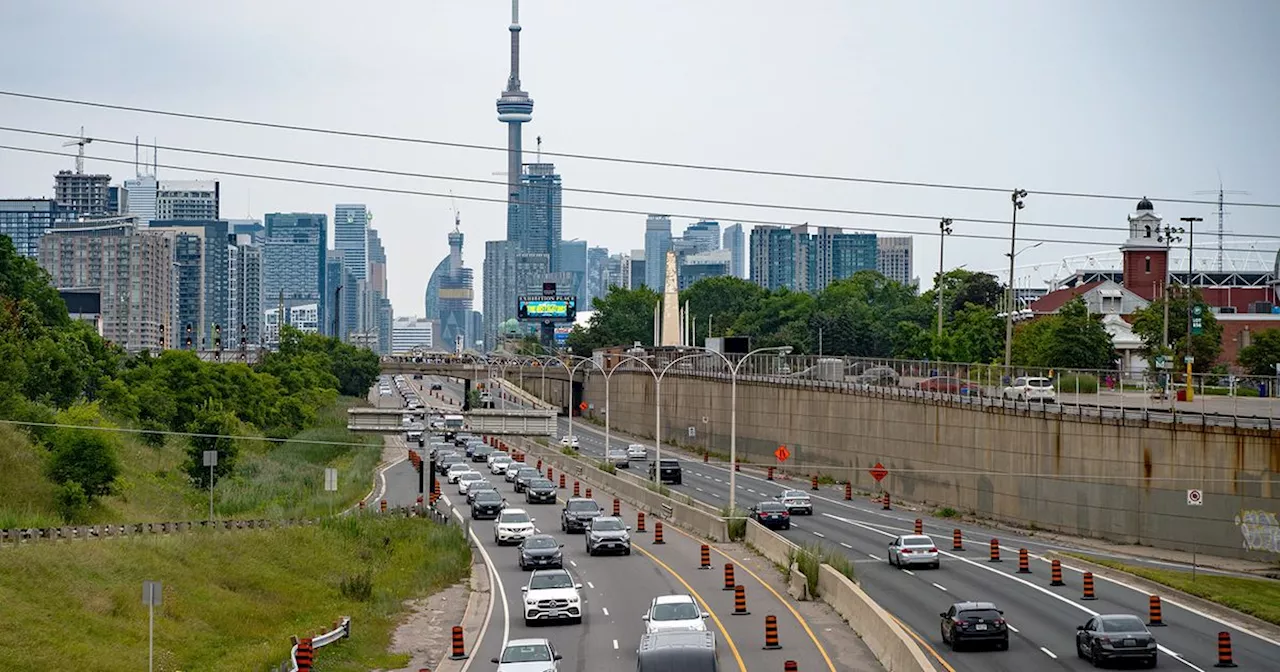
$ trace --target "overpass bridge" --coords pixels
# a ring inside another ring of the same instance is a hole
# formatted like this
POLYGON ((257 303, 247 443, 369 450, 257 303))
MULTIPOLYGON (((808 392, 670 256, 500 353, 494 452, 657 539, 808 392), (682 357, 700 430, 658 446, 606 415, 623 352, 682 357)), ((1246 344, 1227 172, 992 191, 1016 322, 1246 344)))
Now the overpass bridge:
MULTIPOLYGON (((529 409, 485 409, 460 412, 464 419, 463 431, 478 434, 532 436, 556 436, 557 413, 553 410, 529 409)), ((348 431, 396 435, 407 431, 401 421, 407 411, 403 409, 353 408, 348 410, 348 431)), ((451 410, 444 413, 456 413, 451 410)))

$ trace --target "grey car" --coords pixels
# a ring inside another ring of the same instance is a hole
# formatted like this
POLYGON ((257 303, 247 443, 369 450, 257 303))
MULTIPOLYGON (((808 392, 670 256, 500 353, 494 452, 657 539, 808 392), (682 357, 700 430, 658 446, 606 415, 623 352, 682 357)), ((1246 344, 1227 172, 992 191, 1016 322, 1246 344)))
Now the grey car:
POLYGON ((550 535, 538 534, 526 538, 519 547, 519 565, 522 570, 529 570, 539 568, 563 568, 563 545, 550 535))
POLYGON ((606 457, 606 462, 613 465, 617 468, 629 468, 630 464, 630 459, 627 449, 623 448, 610 448, 606 457))
POLYGON ((624 555, 630 555, 631 551, 630 529, 621 518, 610 516, 600 516, 589 521, 584 532, 586 552, 592 556, 602 552, 618 552, 624 555))
POLYGON ((1157 641, 1138 616, 1124 614, 1097 615, 1083 625, 1077 626, 1076 645, 1078 657, 1089 660, 1095 667, 1115 660, 1141 660, 1147 667, 1154 668, 1158 664, 1157 641))
POLYGON ((514 480, 514 488, 516 492, 524 492, 529 482, 534 479, 541 477, 540 473, 536 468, 526 467, 518 471, 514 480))

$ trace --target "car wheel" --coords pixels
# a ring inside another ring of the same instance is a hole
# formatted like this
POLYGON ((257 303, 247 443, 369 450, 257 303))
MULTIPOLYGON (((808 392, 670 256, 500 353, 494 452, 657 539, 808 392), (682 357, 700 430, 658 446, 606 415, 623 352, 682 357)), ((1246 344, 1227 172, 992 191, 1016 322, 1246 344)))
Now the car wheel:
POLYGON ((791 529, 791 525, 788 523, 781 528, 784 530, 789 530, 791 529))
POLYGON ((1090 647, 1089 659, 1093 667, 1097 668, 1101 668, 1103 664, 1098 654, 1096 647, 1090 647))
POLYGON ((1007 638, 997 644, 998 650, 1007 651, 1009 647, 1009 642, 1007 638))
POLYGON ((625 549, 624 554, 624 555, 629 556, 631 555, 631 548, 629 547, 625 549))
POLYGON ((1156 668, 1158 664, 1158 655, 1152 655, 1150 659, 1144 662, 1147 668, 1156 668))
POLYGON ((888 562, 891 566, 896 566, 897 563, 896 563, 894 558, 892 554, 891 554, 887 556, 888 562))
POLYGON ((940 626, 940 636, 943 643, 946 644, 948 643, 947 630, 946 626, 940 626))
POLYGON ((1081 643, 1077 637, 1076 644, 1076 649, 1077 657, 1081 659, 1086 659, 1087 657, 1081 644, 1081 643))
POLYGON ((940 561, 936 561, 938 562, 933 563, 932 568, 936 570, 941 568, 940 567, 940 561))
POLYGON ((953 636, 950 640, 949 644, 952 651, 954 652, 960 650, 960 642, 953 636))

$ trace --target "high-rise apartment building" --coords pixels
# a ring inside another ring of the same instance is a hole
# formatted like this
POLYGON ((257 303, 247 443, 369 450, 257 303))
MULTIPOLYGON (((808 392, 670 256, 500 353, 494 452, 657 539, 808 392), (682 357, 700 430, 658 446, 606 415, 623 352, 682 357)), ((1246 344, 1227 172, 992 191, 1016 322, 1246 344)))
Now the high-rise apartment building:
POLYGON ((448 234, 449 254, 439 263, 429 279, 426 295, 426 318, 439 326, 435 335, 443 346, 452 349, 459 336, 465 344, 478 337, 479 332, 472 332, 470 323, 474 300, 474 270, 463 265, 464 236, 460 227, 460 217, 455 214, 455 228, 448 234))
POLYGON ((221 346, 223 350, 241 350, 254 349, 263 343, 263 317, 264 251, 261 245, 255 243, 251 234, 241 234, 229 233, 228 238, 228 270, 230 291, 226 299, 228 305, 229 323, 221 332, 221 346))
POLYGON ((746 241, 742 224, 736 223, 725 228, 723 235, 723 248, 729 250, 731 254, 731 267, 730 274, 735 277, 744 279, 748 278, 746 266, 747 252, 746 241))
POLYGON ((705 220, 689 225, 682 236, 693 248, 695 254, 714 251, 720 249, 720 226, 718 222, 705 220))
POLYGON ((696 282, 703 279, 730 275, 731 261, 731 255, 729 250, 716 249, 712 251, 690 254, 683 258, 678 267, 678 289, 683 291, 696 282))
POLYGON ((357 280, 368 279, 368 268, 369 212, 364 204, 339 204, 335 206, 334 229, 334 249, 342 254, 344 267, 357 280))
POLYGON ((190 349, 208 350, 213 348, 216 338, 230 327, 232 315, 227 298, 232 292, 232 279, 229 273, 228 226, 225 220, 154 220, 149 228, 169 232, 174 238, 174 261, 176 280, 177 307, 175 316, 175 328, 183 333, 181 347, 188 348, 185 340, 188 336, 192 339, 190 349))
POLYGON ((341 340, 347 331, 344 325, 344 313, 342 309, 342 289, 346 279, 343 273, 342 260, 342 254, 335 250, 327 250, 325 254, 325 285, 322 314, 325 318, 320 326, 320 332, 341 340))
POLYGON ((877 270, 877 240, 873 234, 850 234, 836 228, 805 225, 790 227, 759 225, 752 229, 750 246, 751 262, 751 280, 764 288, 773 290, 785 287, 793 291, 820 292, 834 281, 846 278, 861 270, 877 270))
POLYGON ((841 229, 829 227, 812 227, 805 225, 801 229, 807 236, 806 241, 808 260, 808 274, 805 287, 807 291, 820 292, 834 281, 847 278, 861 270, 877 270, 877 240, 875 234, 844 233, 841 229))
MULTIPOLYGON (((302 304, 286 308, 285 324, 305 333, 320 333, 319 313, 320 309, 318 304, 302 304)), ((263 311, 263 337, 265 343, 272 347, 278 347, 281 327, 280 312, 279 307, 272 307, 263 311)))
POLYGON ((559 256, 561 260, 558 273, 568 282, 564 285, 557 283, 557 293, 561 295, 571 295, 576 297, 576 305, 583 307, 584 311, 588 303, 587 272, 588 268, 588 243, 583 240, 563 241, 560 245, 559 256))
POLYGON ((247 235, 252 243, 258 245, 264 244, 265 240, 265 226, 261 220, 253 219, 227 219, 230 232, 237 235, 247 235))
POLYGON ((78 227, 77 219, 82 218, 104 217, 114 214, 109 203, 110 175, 102 174, 89 174, 64 170, 55 174, 54 198, 62 211, 62 216, 70 227, 78 227))
POLYGON ((807 271, 805 255, 797 234, 792 228, 769 225, 757 225, 751 230, 750 245, 750 280, 768 290, 776 290, 782 288, 801 291, 807 271))
MULTIPOLYGON (((328 218, 324 213, 267 213, 265 217, 265 227, 263 233, 263 252, 265 273, 263 283, 264 300, 267 306, 278 308, 282 301, 286 308, 296 305, 317 304, 320 324, 327 325, 328 314, 325 309, 331 300, 326 291, 328 218)), ((286 310, 286 321, 292 314, 286 310)))
POLYGON ((550 255, 522 252, 517 244, 509 241, 487 241, 483 272, 484 288, 485 345, 487 350, 496 347, 503 323, 516 318, 518 297, 522 295, 541 294, 542 284, 550 272, 550 255))
POLYGON ((646 249, 633 249, 630 254, 627 261, 629 268, 627 272, 628 280, 627 289, 634 290, 646 285, 647 278, 646 257, 646 249))
POLYGON ((581 310, 590 310, 596 299, 607 294, 608 289, 607 276, 607 268, 609 257, 609 250, 604 247, 590 247, 587 251, 586 276, 586 300, 579 304, 581 310))
POLYGON ((115 218, 109 221, 79 227, 65 226, 52 230, 40 240, 39 264, 50 274, 54 286, 60 289, 96 291, 100 295, 101 333, 105 339, 131 352, 156 351, 175 346, 172 315, 174 238, 169 234, 141 229, 134 218, 115 218))
POLYGON ((625 289, 631 289, 631 256, 619 253, 610 256, 605 263, 603 286, 604 290, 600 296, 606 296, 613 287, 625 289))
POLYGON ((644 257, 645 265, 644 284, 655 291, 660 293, 664 290, 665 276, 665 261, 667 252, 672 250, 672 230, 670 216, 662 215, 649 215, 646 220, 644 257))
POLYGON ((46 232, 54 227, 58 217, 59 209, 56 201, 48 199, 0 199, 0 236, 7 236, 12 241, 19 255, 35 259, 39 257, 41 239, 46 232))
POLYGON ((215 180, 167 180, 158 182, 156 194, 156 210, 154 220, 185 220, 189 221, 216 220, 220 219, 220 183, 215 180))
POLYGON ((877 239, 877 270, 887 278, 904 285, 910 285, 916 282, 913 272, 913 238, 909 236, 894 237, 884 236, 877 239))
POLYGON ((140 175, 133 179, 124 181, 121 203, 121 210, 123 214, 137 217, 140 225, 145 226, 149 225, 150 221, 157 219, 157 206, 158 180, 152 175, 140 175))
POLYGON ((548 163, 525 164, 521 182, 519 244, 523 252, 549 255, 551 262, 551 271, 561 271, 562 213, 562 189, 561 176, 555 173, 555 165, 548 163))
POLYGON ((428 350, 435 348, 434 343, 431 320, 412 316, 396 318, 393 324, 391 354, 406 354, 417 348, 428 350))

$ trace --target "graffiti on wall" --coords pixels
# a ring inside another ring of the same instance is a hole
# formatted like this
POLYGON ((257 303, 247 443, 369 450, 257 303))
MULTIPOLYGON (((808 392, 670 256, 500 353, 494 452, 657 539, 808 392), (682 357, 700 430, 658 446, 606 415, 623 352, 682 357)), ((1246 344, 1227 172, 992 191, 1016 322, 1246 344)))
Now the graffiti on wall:
POLYGON ((1241 532, 1245 549, 1251 551, 1263 551, 1273 553, 1280 553, 1280 524, 1277 520, 1276 514, 1259 509, 1241 510, 1235 521, 1241 532))

